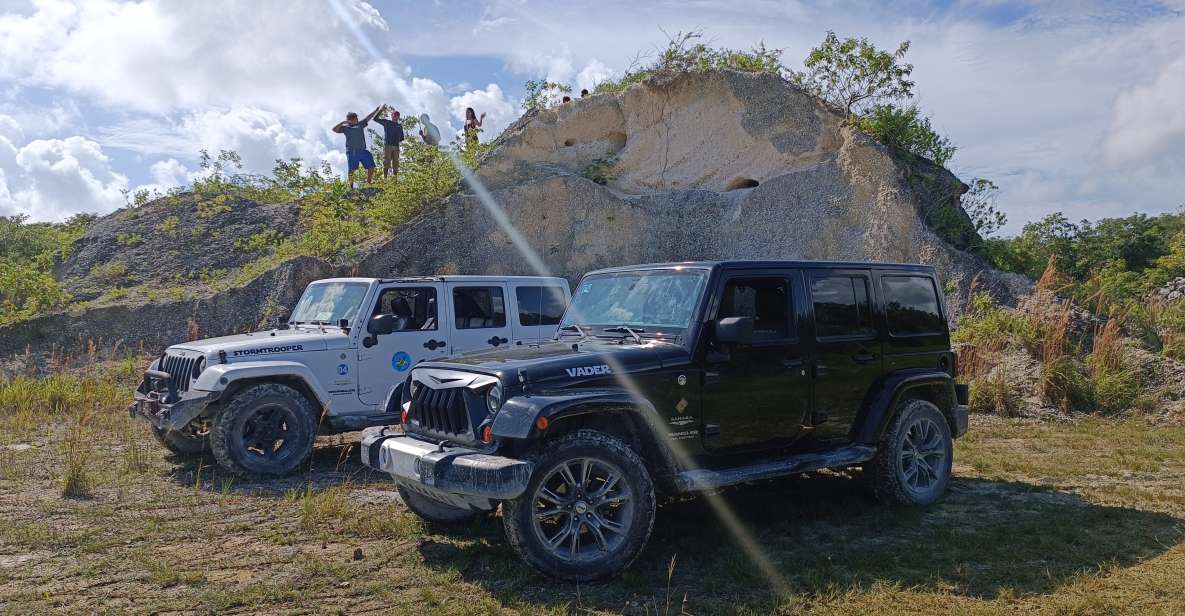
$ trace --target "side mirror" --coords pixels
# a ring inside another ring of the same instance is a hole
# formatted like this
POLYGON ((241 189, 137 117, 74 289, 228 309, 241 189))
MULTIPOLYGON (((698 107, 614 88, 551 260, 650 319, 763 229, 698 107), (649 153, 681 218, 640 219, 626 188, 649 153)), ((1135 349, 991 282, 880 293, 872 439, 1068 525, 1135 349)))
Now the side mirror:
POLYGON ((722 343, 745 344, 751 344, 753 337, 753 329, 754 325, 752 317, 726 317, 715 322, 715 340, 722 343))
POLYGON ((396 316, 392 314, 382 314, 373 316, 368 322, 367 327, 367 332, 373 336, 386 335, 395 331, 396 320, 396 316))

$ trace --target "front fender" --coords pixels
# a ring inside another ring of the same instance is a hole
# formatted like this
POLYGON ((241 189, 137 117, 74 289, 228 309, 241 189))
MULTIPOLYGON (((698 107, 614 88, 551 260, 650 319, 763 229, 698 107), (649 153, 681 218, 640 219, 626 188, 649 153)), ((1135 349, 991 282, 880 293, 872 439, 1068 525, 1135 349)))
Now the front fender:
POLYGON ((203 371, 192 387, 196 390, 212 392, 221 392, 237 381, 260 379, 279 376, 300 378, 317 398, 322 408, 329 405, 330 397, 308 366, 300 362, 274 360, 211 365, 203 371))
POLYGON ((507 400, 497 414, 491 427, 494 436, 513 438, 525 438, 530 435, 538 418, 545 417, 552 420, 597 409, 613 408, 655 410, 649 401, 631 396, 627 391, 615 389, 598 389, 523 395, 516 396, 507 400))
MULTIPOLYGON (((870 389, 865 401, 863 413, 853 427, 853 441, 858 443, 875 444, 886 431, 893 416, 893 411, 902 398, 903 393, 913 387, 924 385, 938 385, 949 391, 950 404, 955 404, 955 387, 953 378, 945 372, 929 369, 910 369, 891 373, 882 379, 870 389)), ((945 413, 950 409, 941 409, 945 413)))

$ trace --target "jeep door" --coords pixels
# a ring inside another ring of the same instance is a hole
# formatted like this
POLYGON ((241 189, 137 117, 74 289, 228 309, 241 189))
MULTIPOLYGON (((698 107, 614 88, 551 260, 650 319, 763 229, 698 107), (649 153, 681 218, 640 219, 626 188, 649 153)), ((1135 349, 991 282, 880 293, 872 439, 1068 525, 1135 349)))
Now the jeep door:
POLYGON ((419 361, 443 358, 449 354, 448 332, 439 319, 441 298, 445 290, 443 283, 395 283, 381 285, 376 292, 375 300, 366 319, 385 314, 395 316, 395 328, 391 333, 375 336, 367 335, 365 320, 360 323, 363 329, 358 350, 358 397, 363 404, 369 406, 381 405, 392 385, 404 380, 409 369, 419 361))
POLYGON ((750 317, 754 323, 752 344, 728 344, 715 341, 709 331, 704 358, 703 413, 704 419, 703 442, 706 450, 721 453, 785 446, 799 435, 809 411, 810 382, 805 371, 807 356, 799 329, 795 298, 803 296, 801 278, 795 271, 775 270, 747 271, 725 272, 718 282, 715 293, 717 300, 713 321, 729 317, 750 317))
POLYGON ((859 413, 868 389, 882 374, 883 352, 881 346, 880 319, 870 271, 861 269, 806 269, 812 310, 814 341, 811 365, 813 385, 812 439, 823 445, 847 441, 852 424, 859 413))
POLYGON ((452 334, 452 354, 493 349, 511 343, 511 325, 507 312, 507 285, 503 282, 455 282, 448 285, 452 334))
POLYGON ((529 283, 516 283, 512 285, 513 291, 508 298, 512 304, 511 313, 513 317, 512 333, 515 344, 522 344, 526 342, 549 340, 555 336, 558 326, 569 301, 570 294, 566 282, 562 286, 555 284, 548 284, 543 281, 533 281, 529 283))

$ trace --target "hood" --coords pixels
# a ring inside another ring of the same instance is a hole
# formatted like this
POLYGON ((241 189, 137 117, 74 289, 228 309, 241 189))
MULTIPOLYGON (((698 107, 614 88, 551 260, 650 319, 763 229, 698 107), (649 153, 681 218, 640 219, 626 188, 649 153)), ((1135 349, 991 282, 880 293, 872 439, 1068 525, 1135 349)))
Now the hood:
POLYGON ((212 338, 183 343, 171 346, 171 348, 195 351, 208 355, 224 350, 229 361, 244 361, 282 354, 344 348, 349 346, 350 337, 337 328, 315 329, 300 329, 275 330, 212 338))
POLYGON ((661 368, 666 362, 685 361, 689 352, 684 347, 670 342, 647 340, 642 344, 612 340, 587 340, 580 343, 571 340, 551 342, 537 345, 516 346, 458 356, 442 362, 425 362, 422 366, 431 367, 473 369, 481 372, 498 374, 505 379, 514 379, 519 370, 523 370, 532 385, 548 381, 569 381, 587 378, 605 378, 619 372, 634 373, 661 368))

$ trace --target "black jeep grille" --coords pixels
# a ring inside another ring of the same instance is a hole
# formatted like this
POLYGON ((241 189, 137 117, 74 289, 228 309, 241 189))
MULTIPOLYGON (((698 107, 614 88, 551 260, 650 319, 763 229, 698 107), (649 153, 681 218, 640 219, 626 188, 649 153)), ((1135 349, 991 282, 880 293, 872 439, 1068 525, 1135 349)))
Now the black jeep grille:
POLYGON ((465 388, 455 387, 444 389, 434 389, 423 383, 416 383, 410 406, 409 420, 421 431, 445 435, 472 437, 469 418, 465 403, 465 388))
POLYGON ((198 358, 189 358, 172 355, 166 353, 163 363, 161 367, 161 371, 168 373, 177 391, 188 391, 194 365, 198 358))

